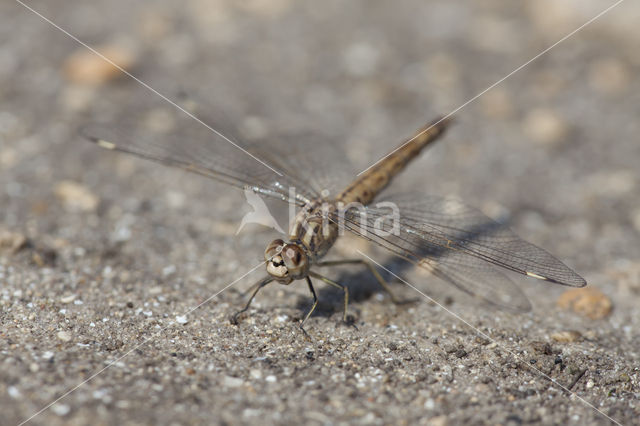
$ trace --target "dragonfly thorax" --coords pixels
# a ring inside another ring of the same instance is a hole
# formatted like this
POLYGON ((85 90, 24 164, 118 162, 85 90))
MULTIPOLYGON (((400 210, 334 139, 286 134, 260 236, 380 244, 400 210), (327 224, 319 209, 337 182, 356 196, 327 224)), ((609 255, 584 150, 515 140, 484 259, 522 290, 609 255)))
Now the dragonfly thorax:
POLYGON ((290 228, 289 235, 290 241, 299 242, 299 243, 313 262, 323 257, 334 244, 339 234, 338 224, 330 217, 336 214, 337 208, 335 202, 320 198, 312 201, 303 207, 296 215, 290 228))
POLYGON ((294 241, 286 242, 280 239, 276 239, 270 243, 265 251, 265 256, 267 273, 280 283, 284 284, 288 284, 295 280, 303 278, 307 276, 311 262, 302 244, 294 241))

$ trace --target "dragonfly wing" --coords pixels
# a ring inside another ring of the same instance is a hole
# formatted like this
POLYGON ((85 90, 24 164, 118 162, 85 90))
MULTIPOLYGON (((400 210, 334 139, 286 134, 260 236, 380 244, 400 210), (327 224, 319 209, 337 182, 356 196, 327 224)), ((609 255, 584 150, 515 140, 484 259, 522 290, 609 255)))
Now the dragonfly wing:
POLYGON ((343 221, 345 228, 378 244, 419 266, 429 270, 467 292, 490 302, 523 310, 528 306, 523 295, 519 295, 519 290, 498 268, 502 268, 535 278, 569 286, 580 287, 586 284, 582 278, 556 258, 542 249, 521 239, 507 227, 490 219, 480 212, 454 199, 412 194, 400 194, 382 200, 374 207, 367 207, 359 212, 353 211, 345 213, 343 221))
POLYGON ((517 312, 526 312, 531 310, 531 305, 528 299, 521 289, 507 276, 491 265, 475 259, 466 259, 467 263, 463 265, 451 263, 447 261, 435 261, 423 258, 417 265, 425 269, 432 271, 434 275, 451 284, 460 290, 491 305, 517 312))
MULTIPOLYGON (((339 141, 343 140, 327 133, 332 129, 324 128, 311 132, 304 128, 295 127, 298 120, 291 120, 290 115, 283 118, 274 117, 273 127, 287 129, 286 133, 270 132, 267 140, 255 139, 252 148, 256 156, 275 166, 279 171, 285 171, 289 178, 288 184, 295 184, 297 190, 309 199, 316 198, 326 192, 335 195, 356 177, 356 170, 346 154, 344 147, 339 141)), ((200 91, 188 94, 187 102, 191 110, 208 123, 214 123, 214 127, 224 129, 222 133, 234 135, 234 130, 228 128, 230 123, 237 122, 209 100, 210 96, 204 97, 200 91)), ((233 140, 241 140, 236 136, 233 140)))
POLYGON ((134 116, 111 117, 107 123, 92 123, 83 127, 80 132, 88 139, 105 148, 125 152, 140 157, 200 174, 242 188, 250 187, 259 194, 284 200, 300 205, 321 195, 329 181, 326 176, 334 176, 351 168, 345 165, 346 156, 340 154, 340 146, 306 136, 302 137, 290 135, 284 138, 257 139, 248 143, 229 136, 234 133, 220 126, 208 117, 208 113, 202 105, 190 101, 174 105, 160 98, 155 99, 147 93, 127 98, 136 105, 126 110, 139 112, 134 116), (295 197, 291 200, 290 193, 295 187, 295 197), (329 173, 330 168, 337 169, 335 173, 329 173))
POLYGON ((272 161, 282 170, 286 170, 296 188, 309 198, 322 197, 326 198, 336 194, 345 187, 347 183, 352 181, 356 175, 353 165, 348 159, 342 146, 319 135, 298 132, 275 138, 268 143, 269 151, 261 155, 265 158, 276 157, 272 161))
MULTIPOLYGON (((239 188, 255 188, 256 192, 272 197, 288 200, 288 194, 283 190, 289 177, 270 164, 268 168, 241 151, 231 152, 232 147, 220 146, 228 143, 222 140, 204 141, 203 146, 199 146, 186 136, 180 138, 150 131, 144 132, 140 130, 133 131, 129 128, 124 129, 118 124, 91 123, 81 128, 81 133, 89 140, 106 149, 127 153, 138 157, 181 169, 208 177, 239 188), (228 161, 221 161, 226 154, 228 161)), ((215 135, 211 135, 208 139, 215 139, 215 135)))

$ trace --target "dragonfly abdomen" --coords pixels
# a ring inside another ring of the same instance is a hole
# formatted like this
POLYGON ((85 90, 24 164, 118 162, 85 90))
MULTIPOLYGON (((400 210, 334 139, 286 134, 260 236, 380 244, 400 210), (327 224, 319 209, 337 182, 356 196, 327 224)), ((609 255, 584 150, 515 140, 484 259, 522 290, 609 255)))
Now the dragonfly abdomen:
POLYGON ((338 195, 336 200, 345 204, 353 203, 368 204, 390 183, 394 176, 401 172, 425 147, 436 140, 441 136, 452 121, 449 117, 435 121, 426 126, 413 137, 401 145, 373 166, 360 175, 357 179, 338 195))

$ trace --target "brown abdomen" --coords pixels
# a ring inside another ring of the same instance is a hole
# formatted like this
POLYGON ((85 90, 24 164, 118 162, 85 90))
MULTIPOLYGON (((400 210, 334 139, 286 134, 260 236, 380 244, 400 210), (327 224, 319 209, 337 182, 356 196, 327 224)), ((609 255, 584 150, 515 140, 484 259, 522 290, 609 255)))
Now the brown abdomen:
POLYGON ((389 184, 394 176, 404 169, 409 162, 413 159, 428 145, 436 140, 441 136, 452 121, 452 118, 437 119, 423 128, 418 133, 380 161, 363 173, 350 185, 337 196, 336 200, 345 204, 354 203, 369 204, 377 195, 383 189, 389 184))

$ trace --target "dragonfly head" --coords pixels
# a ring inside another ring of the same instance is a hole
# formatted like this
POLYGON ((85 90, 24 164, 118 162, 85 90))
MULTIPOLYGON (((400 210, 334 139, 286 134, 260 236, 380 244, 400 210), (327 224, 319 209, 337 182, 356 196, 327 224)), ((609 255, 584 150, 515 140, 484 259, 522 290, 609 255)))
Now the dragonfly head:
POLYGON ((310 264, 309 259, 302 246, 295 242, 285 242, 279 238, 270 243, 265 252, 265 259, 267 263, 267 272, 276 280, 284 284, 288 284, 297 279, 303 278, 307 275, 310 264))

